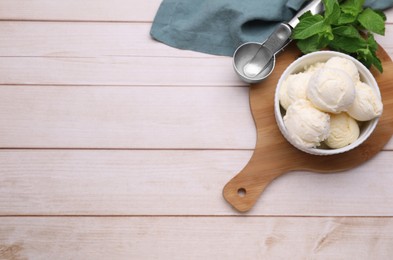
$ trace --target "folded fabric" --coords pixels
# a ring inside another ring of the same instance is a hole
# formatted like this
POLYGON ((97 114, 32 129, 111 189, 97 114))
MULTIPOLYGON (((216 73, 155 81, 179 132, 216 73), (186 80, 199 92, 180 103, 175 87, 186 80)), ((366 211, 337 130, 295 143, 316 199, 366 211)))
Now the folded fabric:
MULTIPOLYGON (((300 8, 306 0, 194 0, 165 0, 161 3, 154 20, 150 33, 153 38, 170 46, 182 49, 192 50, 211 54, 231 56, 237 47, 242 43, 251 41, 258 42, 263 42, 272 32, 278 23, 285 21, 289 21, 300 8)), ((376 9, 384 9, 393 6, 393 0, 366 0, 366 5, 376 9)))

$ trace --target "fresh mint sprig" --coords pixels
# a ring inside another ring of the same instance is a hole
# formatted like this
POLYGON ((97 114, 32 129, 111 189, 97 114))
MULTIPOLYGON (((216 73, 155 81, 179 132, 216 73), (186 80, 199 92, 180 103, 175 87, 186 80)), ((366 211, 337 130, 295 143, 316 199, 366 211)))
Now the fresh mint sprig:
POLYGON ((323 0, 325 10, 323 14, 317 14, 313 15, 308 11, 299 18, 299 24, 293 29, 292 37, 296 42, 299 49, 304 53, 308 53, 327 48, 348 54, 356 58, 369 68, 374 65, 381 73, 383 71, 382 64, 376 53, 378 45, 373 36, 374 33, 384 35, 385 33, 385 25, 386 17, 383 12, 363 7, 365 0, 323 0))

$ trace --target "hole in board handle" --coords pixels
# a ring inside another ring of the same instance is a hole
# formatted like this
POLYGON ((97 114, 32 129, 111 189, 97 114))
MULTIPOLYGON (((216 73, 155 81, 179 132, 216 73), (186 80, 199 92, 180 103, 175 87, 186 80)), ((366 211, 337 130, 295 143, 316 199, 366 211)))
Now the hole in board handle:
POLYGON ((237 191, 238 196, 241 197, 245 197, 246 193, 247 193, 245 188, 239 188, 237 191))

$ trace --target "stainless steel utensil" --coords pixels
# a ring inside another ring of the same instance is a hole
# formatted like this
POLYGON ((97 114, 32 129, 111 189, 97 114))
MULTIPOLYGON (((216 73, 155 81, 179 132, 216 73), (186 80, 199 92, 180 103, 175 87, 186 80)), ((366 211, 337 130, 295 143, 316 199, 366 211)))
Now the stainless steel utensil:
POLYGON ((312 14, 322 13, 323 9, 323 4, 322 0, 313 0, 292 18, 288 23, 281 23, 264 43, 249 42, 245 43, 238 47, 233 56, 233 65, 236 72, 242 80, 248 83, 256 83, 268 77, 272 72, 275 66, 276 54, 284 48, 291 41, 290 37, 293 29, 299 22, 298 18, 307 11, 311 11, 312 14))

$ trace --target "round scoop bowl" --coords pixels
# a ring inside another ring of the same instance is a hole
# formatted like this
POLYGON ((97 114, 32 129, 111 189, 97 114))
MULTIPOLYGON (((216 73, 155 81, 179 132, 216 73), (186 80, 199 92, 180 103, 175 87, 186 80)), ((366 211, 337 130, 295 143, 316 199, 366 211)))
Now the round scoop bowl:
POLYGON ((285 114, 285 110, 281 106, 279 100, 279 93, 281 86, 286 78, 290 75, 303 71, 305 66, 309 66, 318 62, 326 62, 329 58, 338 56, 348 59, 354 62, 359 72, 360 78, 361 81, 369 85, 377 95, 379 97, 381 97, 380 91, 377 82, 371 73, 362 63, 350 56, 342 53, 331 51, 318 51, 305 55, 291 63, 283 73, 279 79, 275 93, 274 102, 274 110, 276 121, 281 132, 288 142, 292 144, 295 147, 304 152, 315 155, 330 155, 343 153, 349 151, 362 144, 372 133, 376 127, 380 117, 378 117, 366 122, 361 122, 360 127, 360 134, 358 139, 351 144, 341 148, 333 149, 326 147, 308 148, 298 145, 290 136, 284 124, 283 118, 285 114))
POLYGON ((233 59, 233 66, 235 70, 238 75, 244 82, 251 83, 257 83, 269 76, 272 72, 274 68, 275 64, 275 58, 273 53, 267 48, 262 46, 262 44, 254 42, 248 42, 238 47, 234 54, 233 59), (260 52, 261 56, 272 57, 268 63, 261 72, 254 77, 248 77, 244 71, 245 66, 251 61, 258 52, 260 52))

